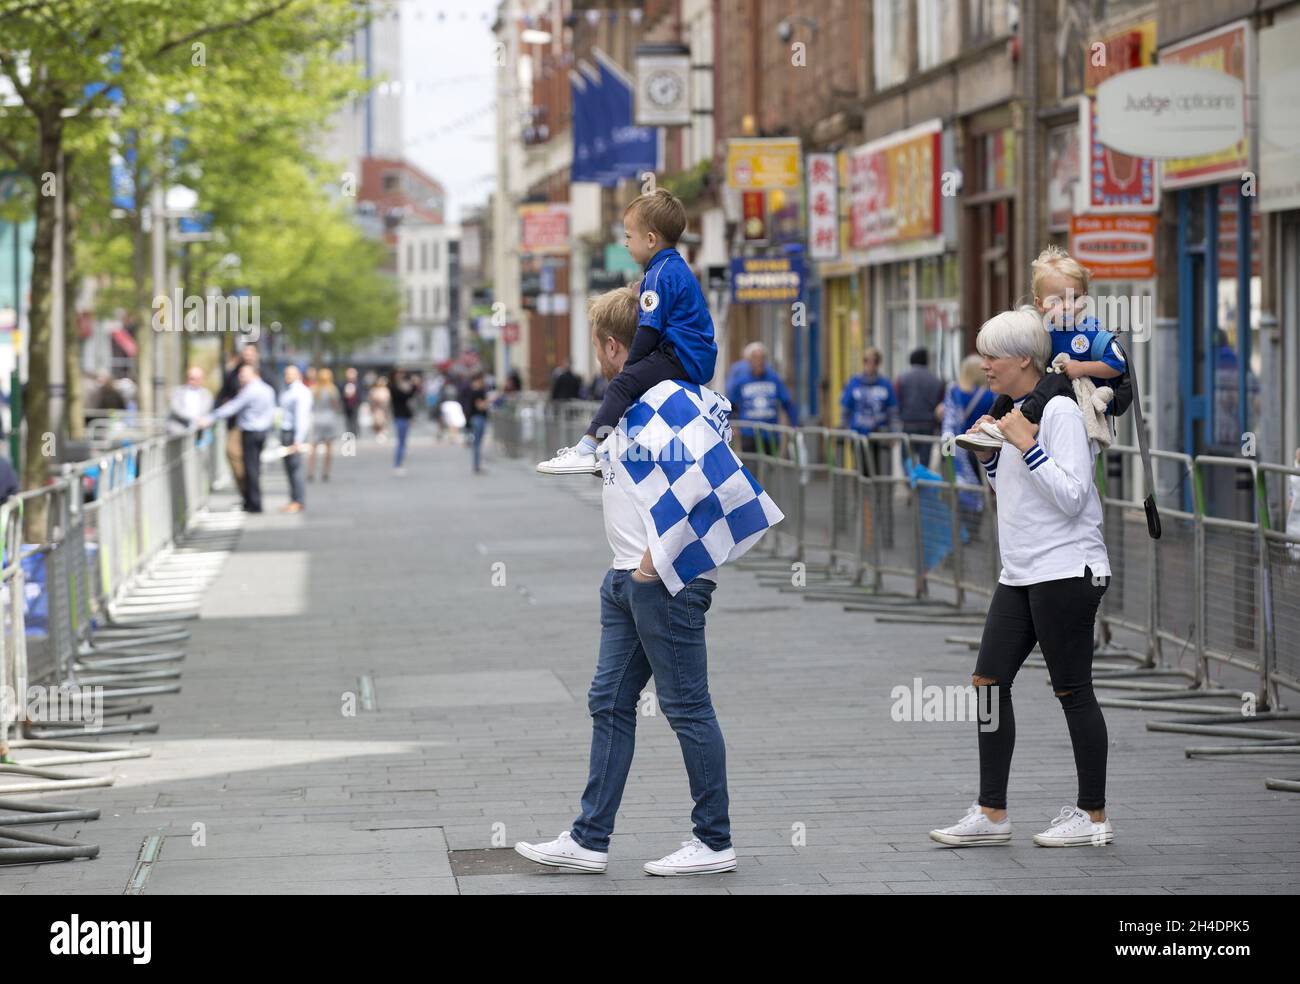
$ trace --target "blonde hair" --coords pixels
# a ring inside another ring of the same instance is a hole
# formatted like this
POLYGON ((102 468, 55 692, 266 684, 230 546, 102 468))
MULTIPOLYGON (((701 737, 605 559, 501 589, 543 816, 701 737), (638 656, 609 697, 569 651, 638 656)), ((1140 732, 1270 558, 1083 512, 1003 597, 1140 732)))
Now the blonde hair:
POLYGON ((1051 355, 1051 341, 1041 314, 1033 306, 1023 306, 996 315, 981 326, 976 339, 977 352, 989 358, 1029 358, 1033 366, 1040 374, 1044 372, 1051 355))
POLYGON ((1042 300, 1041 284, 1044 278, 1053 272, 1074 282, 1078 287, 1078 293, 1087 294, 1090 284, 1090 272, 1064 249, 1055 245, 1048 245, 1031 264, 1031 285, 1036 300, 1042 300))
POLYGON ((588 317, 595 336, 600 343, 611 337, 624 346, 630 348, 639 322, 639 293, 635 286, 630 285, 612 290, 604 294, 591 298, 588 303, 588 317))
POLYGON ((322 387, 333 387, 334 381, 332 370, 327 367, 323 367, 317 370, 315 383, 313 385, 313 389, 318 392, 322 387))
POLYGON ((960 364, 959 373, 959 382, 962 390, 972 390, 976 389, 985 382, 985 375, 982 369, 982 358, 976 354, 972 354, 965 357, 960 364))
POLYGON ((656 233, 667 246, 675 246, 683 234, 687 224, 686 210, 682 202, 666 189, 658 188, 653 192, 639 196, 626 207, 624 217, 630 216, 647 230, 656 233))

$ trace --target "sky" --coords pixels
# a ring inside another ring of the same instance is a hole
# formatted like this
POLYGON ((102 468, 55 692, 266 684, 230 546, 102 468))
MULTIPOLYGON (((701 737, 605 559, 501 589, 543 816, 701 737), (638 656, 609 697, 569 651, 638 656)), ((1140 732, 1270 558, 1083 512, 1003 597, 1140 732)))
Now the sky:
POLYGON ((456 223, 467 206, 485 203, 495 181, 495 68, 491 24, 495 17, 498 0, 402 0, 403 132, 407 158, 442 184, 448 193, 448 223, 456 223))

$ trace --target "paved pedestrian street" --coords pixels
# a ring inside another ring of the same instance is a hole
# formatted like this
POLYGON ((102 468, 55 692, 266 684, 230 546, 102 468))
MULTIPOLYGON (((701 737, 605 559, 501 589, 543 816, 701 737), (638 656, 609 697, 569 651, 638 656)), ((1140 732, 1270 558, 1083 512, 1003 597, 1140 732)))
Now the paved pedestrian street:
MULTIPOLYGON (((943 640, 957 629, 940 624, 893 624, 761 584, 754 570, 724 569, 708 621, 712 692, 727 743, 732 826, 740 866, 733 874, 681 879, 652 878, 640 868, 690 837, 691 802, 678 744, 662 714, 639 718, 637 751, 604 876, 542 870, 510 850, 517 840, 549 840, 573 821, 585 778, 591 726, 585 702, 599 639, 597 589, 609 561, 596 480, 541 478, 528 462, 489 458, 485 475, 472 476, 465 449, 438 446, 417 430, 405 478, 392 476, 386 447, 363 445, 357 457, 338 459, 331 482, 310 484, 305 513, 250 515, 194 625, 180 694, 154 699, 158 734, 134 739, 152 749, 152 757, 64 770, 88 775, 112 769, 114 786, 40 798, 100 807, 99 821, 57 825, 53 833, 100 844, 96 860, 0 869, 0 893, 122 893, 132 881, 146 893, 731 893, 1284 893, 1300 887, 1300 798, 1264 788, 1264 775, 1291 775, 1280 755, 1185 759, 1186 736, 1146 732, 1143 712, 1109 709, 1111 847, 1064 850, 1037 849, 1029 839, 1074 798, 1073 759, 1062 715, 1041 668, 1026 667, 1016 686, 1018 742, 1035 752, 1014 763, 1009 796, 1014 839, 1010 848, 950 850, 929 841, 928 830, 953 822, 976 797, 977 761, 972 722, 894 721, 894 686, 968 684, 973 651, 943 640), (136 866, 148 837, 161 833, 161 848, 150 864, 136 866)), ((282 477, 271 468, 268 507, 285 502, 282 477)))

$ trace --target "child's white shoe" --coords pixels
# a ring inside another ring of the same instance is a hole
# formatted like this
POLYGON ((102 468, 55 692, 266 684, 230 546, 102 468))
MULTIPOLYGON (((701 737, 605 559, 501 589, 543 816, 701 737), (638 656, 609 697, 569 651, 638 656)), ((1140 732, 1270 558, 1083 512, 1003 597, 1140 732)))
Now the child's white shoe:
POLYGON ((963 434, 956 437, 955 442, 958 446, 967 450, 1001 450, 1006 440, 997 426, 994 422, 986 421, 979 425, 980 434, 963 434))
POLYGON ((586 474, 599 473, 601 470, 596 453, 580 445, 572 447, 560 449, 555 457, 537 464, 537 473, 553 475, 586 474))

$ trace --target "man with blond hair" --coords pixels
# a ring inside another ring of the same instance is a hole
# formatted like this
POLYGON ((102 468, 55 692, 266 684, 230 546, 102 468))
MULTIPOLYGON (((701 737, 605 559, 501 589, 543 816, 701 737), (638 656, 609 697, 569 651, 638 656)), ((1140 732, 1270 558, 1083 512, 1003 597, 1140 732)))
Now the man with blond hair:
MULTIPOLYGON (((653 675, 657 700, 679 740, 694 802, 693 835, 680 849, 643 867, 652 875, 704 874, 735 870, 737 857, 731 845, 725 745, 709 693, 704 625, 716 582, 716 569, 700 573, 673 595, 654 571, 645 569, 650 545, 645 522, 607 455, 602 462, 604 524, 614 559, 601 587, 601 638, 597 668, 587 700, 593 724, 588 777, 577 820, 552 842, 516 844, 516 852, 543 865, 600 874, 607 868, 609 843, 633 757, 640 693, 653 675)), ((637 330, 638 296, 634 288, 621 288, 591 300, 589 311, 597 360, 604 377, 613 379, 622 369, 637 330)))

